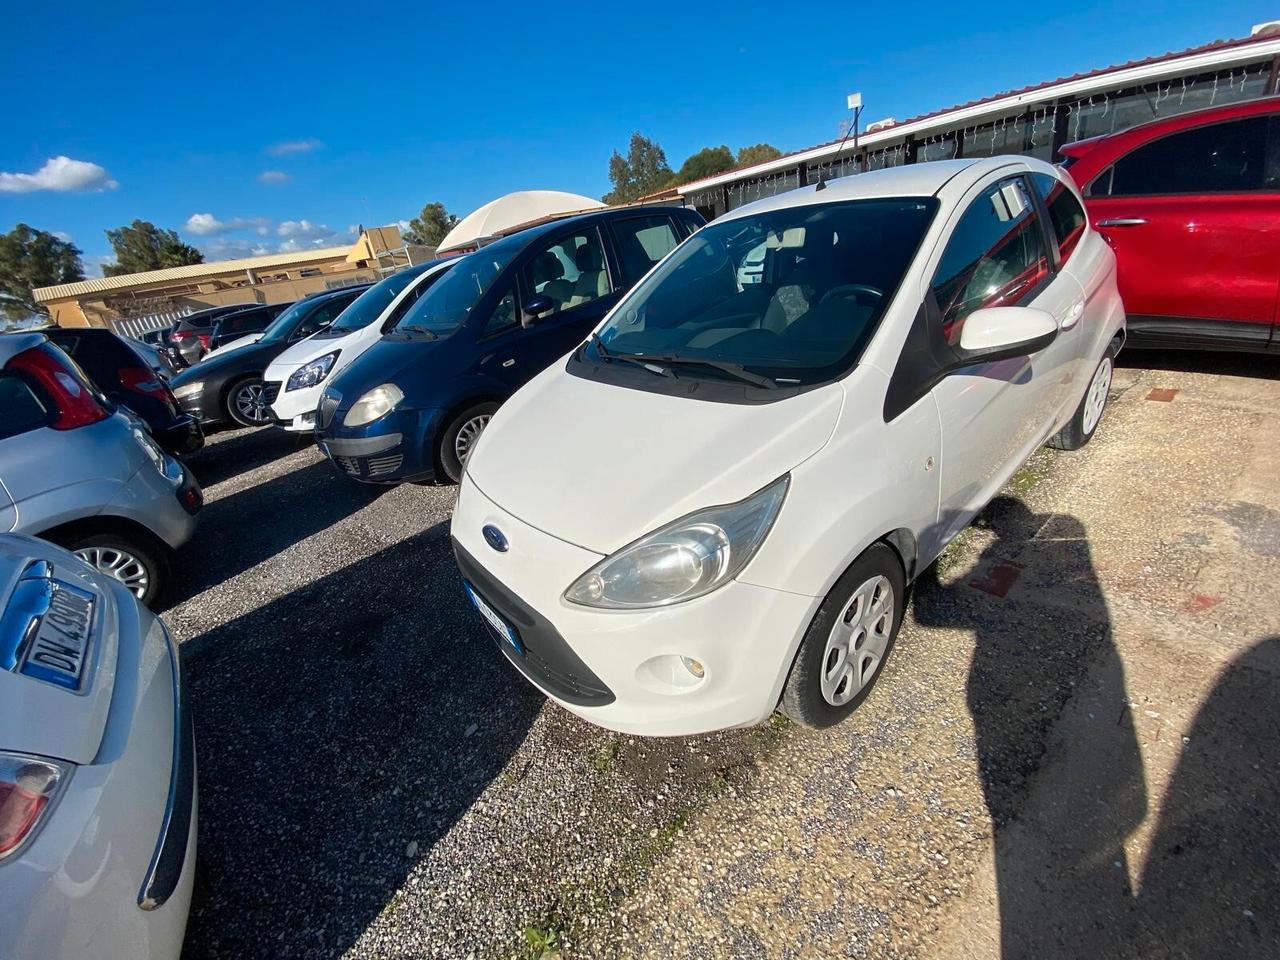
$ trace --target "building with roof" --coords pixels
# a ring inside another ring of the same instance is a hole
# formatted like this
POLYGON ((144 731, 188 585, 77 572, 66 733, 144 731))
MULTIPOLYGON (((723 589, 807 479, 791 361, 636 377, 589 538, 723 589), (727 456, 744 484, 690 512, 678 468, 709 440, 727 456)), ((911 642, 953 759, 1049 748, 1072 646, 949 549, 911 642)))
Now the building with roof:
POLYGON ((97 278, 34 289, 33 295, 60 327, 109 327, 133 337, 166 326, 195 311, 218 305, 290 302, 311 293, 369 281, 407 265, 431 259, 433 248, 405 245, 396 226, 362 229, 355 244, 181 266, 112 277, 97 278))
POLYGON ((1066 143, 1119 131, 1150 120, 1192 110, 1280 93, 1280 21, 1255 27, 1251 35, 1060 78, 899 121, 891 119, 875 123, 847 140, 835 140, 656 193, 644 200, 668 200, 694 206, 709 220, 748 202, 818 182, 870 170, 930 160, 1014 154, 1032 155, 1053 162, 1061 159, 1058 149, 1066 143))

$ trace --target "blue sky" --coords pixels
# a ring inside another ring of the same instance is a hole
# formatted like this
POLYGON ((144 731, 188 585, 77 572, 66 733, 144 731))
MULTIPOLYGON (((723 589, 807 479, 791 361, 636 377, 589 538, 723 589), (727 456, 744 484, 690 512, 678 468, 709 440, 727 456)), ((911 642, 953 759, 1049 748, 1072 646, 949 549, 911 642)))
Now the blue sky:
POLYGON ((380 4, 33 4, 7 23, 0 79, 7 96, 0 160, 0 232, 20 221, 68 236, 82 249, 90 276, 110 250, 102 231, 139 217, 176 230, 212 258, 297 245, 347 243, 349 227, 407 220, 428 201, 441 200, 459 216, 510 190, 545 187, 599 196, 608 189, 608 156, 637 129, 661 142, 673 167, 702 145, 772 143, 786 151, 834 138, 849 90, 865 93, 864 121, 908 116, 1062 75, 1247 33, 1251 24, 1280 16, 1277 2, 1077 3, 1032 8, 947 4, 688 4, 526 3, 380 4))

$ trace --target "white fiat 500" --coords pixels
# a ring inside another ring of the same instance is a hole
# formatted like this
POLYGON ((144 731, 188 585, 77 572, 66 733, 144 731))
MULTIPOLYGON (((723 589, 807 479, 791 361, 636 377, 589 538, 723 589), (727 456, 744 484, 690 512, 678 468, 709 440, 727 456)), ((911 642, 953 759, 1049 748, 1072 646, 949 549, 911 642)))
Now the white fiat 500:
POLYGON ((309 431, 315 428, 315 415, 325 384, 362 354, 402 317, 405 311, 455 262, 456 258, 434 261, 410 267, 388 277, 371 287, 345 309, 332 324, 289 348, 273 360, 264 374, 264 390, 278 425, 292 431, 309 431))
POLYGON ((465 588, 509 660, 552 699, 595 723, 626 733, 689 734, 759 722, 777 708, 805 725, 839 722, 861 703, 884 668, 903 615, 906 586, 981 509, 1040 444, 1077 449, 1091 438, 1102 414, 1125 324, 1110 248, 1087 224, 1080 196, 1060 171, 1033 158, 997 157, 920 164, 873 172, 791 192, 734 210, 684 241, 620 302, 586 343, 523 387, 496 415, 468 462, 451 528, 465 588))
POLYGON ((181 950, 192 892, 196 851, 196 755, 190 714, 183 701, 178 650, 162 622, 141 606, 123 584, 55 546, 26 536, 2 535, 0 547, 0 956, 9 960, 79 960, 83 958, 177 958, 181 950))

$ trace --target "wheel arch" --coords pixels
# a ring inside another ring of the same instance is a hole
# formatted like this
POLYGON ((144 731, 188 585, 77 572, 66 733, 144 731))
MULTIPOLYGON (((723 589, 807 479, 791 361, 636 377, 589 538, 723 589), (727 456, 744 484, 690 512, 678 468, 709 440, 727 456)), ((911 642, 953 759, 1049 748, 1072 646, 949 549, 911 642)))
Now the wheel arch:
POLYGON ((63 547, 84 537, 97 535, 112 534, 137 541, 163 555, 170 553, 172 549, 144 525, 132 519, 112 514, 100 514, 73 520, 50 527, 34 535, 63 547))
POLYGON ((440 408, 433 426, 425 440, 429 447, 430 456, 437 476, 444 470, 440 455, 441 432, 458 416, 468 408, 483 403, 494 403, 501 406, 507 398, 491 388, 481 386, 464 394, 447 406, 440 408))

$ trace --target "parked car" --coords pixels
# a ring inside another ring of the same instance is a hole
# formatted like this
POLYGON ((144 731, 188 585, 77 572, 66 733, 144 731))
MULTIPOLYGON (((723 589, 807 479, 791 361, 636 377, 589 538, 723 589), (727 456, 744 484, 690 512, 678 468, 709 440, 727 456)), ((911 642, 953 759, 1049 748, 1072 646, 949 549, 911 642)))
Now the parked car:
POLYGON ((103 574, 116 578, 145 603, 153 603, 164 587, 173 551, 191 537, 203 502, 201 489, 182 463, 159 448, 141 421, 103 396, 72 360, 42 334, 14 334, 0 338, 0 451, 0 531, 35 535, 65 547, 103 574))
POLYGON ((292 305, 292 301, 246 308, 226 315, 215 321, 211 329, 209 341, 209 350, 211 354, 238 341, 245 343, 254 342, 252 338, 261 333, 285 310, 292 305))
POLYGON ((263 389, 263 375, 270 362, 291 345, 326 327, 366 289, 366 284, 306 298, 297 302, 278 316, 256 341, 216 357, 208 357, 175 377, 171 383, 175 395, 183 409, 205 424, 230 420, 244 426, 262 426, 271 422, 270 401, 263 389))
POLYGON ((141 355, 137 347, 110 331, 102 328, 55 328, 44 330, 48 338, 74 360, 104 395, 115 404, 125 406, 144 421, 161 447, 176 455, 186 455, 203 447, 204 437, 199 422, 192 416, 181 411, 168 385, 141 355))
POLYGON ((618 299, 658 261, 704 222, 694 210, 651 207, 612 209, 536 226, 501 239, 459 260, 421 296, 388 333, 334 379, 323 392, 317 416, 320 447, 347 476, 378 484, 436 479, 458 481, 471 448, 500 403, 542 369, 574 348, 618 299))
POLYGON ((177 958, 180 954, 192 891, 196 852, 196 759, 190 713, 183 703, 179 651, 163 624, 139 605, 123 585, 56 547, 33 538, 0 535, 0 664, 0 890, 5 920, 0 925, 0 957, 65 960, 87 957, 177 958))
POLYGON ((264 390, 271 403, 274 422, 288 431, 313 431, 315 426, 316 411, 324 385, 379 340, 455 261, 445 259, 414 266, 387 277, 368 289, 329 326, 290 347, 273 361, 265 373, 264 390))
POLYGON ((1132 345, 1257 351, 1280 350, 1276 329, 1280 299, 1280 98, 1272 97, 1164 118, 1118 133, 1062 147, 1070 174, 1082 190, 1092 225, 1113 246, 1118 262, 1120 291, 1128 311, 1132 345))
POLYGON ((172 361, 180 368, 196 363, 208 351, 213 325, 221 317, 245 308, 246 304, 234 304, 209 308, 189 314, 172 327, 168 336, 167 351, 172 361))
POLYGON ((167 352, 153 342, 131 338, 125 338, 129 346, 141 355, 146 362, 160 377, 166 381, 175 374, 177 370, 167 352))
POLYGON ((1080 197, 1061 171, 1035 159, 1001 156, 885 169, 787 193, 738 208, 696 233, 615 307, 587 343, 534 379, 501 409, 470 456, 452 522, 455 550, 467 592, 510 661, 549 696, 594 723, 636 734, 689 734, 761 722, 778 706, 799 723, 821 727, 842 720, 862 702, 883 670, 903 616, 907 587, 1042 443, 1073 450, 1092 438, 1101 417, 1125 323, 1110 248, 1084 223, 1080 197), (762 281, 745 283, 739 271, 763 241, 762 281))

